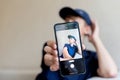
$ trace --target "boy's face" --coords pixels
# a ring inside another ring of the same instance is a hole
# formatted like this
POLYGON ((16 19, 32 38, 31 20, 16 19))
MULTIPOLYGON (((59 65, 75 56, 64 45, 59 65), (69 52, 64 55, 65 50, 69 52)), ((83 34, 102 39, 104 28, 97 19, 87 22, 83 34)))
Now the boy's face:
POLYGON ((65 21, 68 22, 74 22, 74 21, 78 22, 78 23, 80 27, 80 31, 81 37, 83 40, 83 38, 87 32, 88 31, 87 27, 88 29, 88 26, 85 21, 85 20, 80 17, 73 16, 69 16, 65 18, 65 21))
POLYGON ((76 43, 75 42, 75 40, 73 38, 69 38, 69 40, 70 44, 76 43))

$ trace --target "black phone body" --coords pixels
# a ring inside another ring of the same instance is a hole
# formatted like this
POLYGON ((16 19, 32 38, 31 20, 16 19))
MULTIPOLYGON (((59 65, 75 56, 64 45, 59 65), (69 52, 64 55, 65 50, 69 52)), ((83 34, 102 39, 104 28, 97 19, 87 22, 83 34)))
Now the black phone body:
POLYGON ((60 70, 60 74, 63 76, 68 76, 76 74, 84 74, 85 72, 85 64, 83 55, 82 50, 82 46, 80 33, 79 24, 76 22, 68 22, 66 23, 58 23, 54 25, 54 29, 56 41, 58 53, 59 64, 60 70))

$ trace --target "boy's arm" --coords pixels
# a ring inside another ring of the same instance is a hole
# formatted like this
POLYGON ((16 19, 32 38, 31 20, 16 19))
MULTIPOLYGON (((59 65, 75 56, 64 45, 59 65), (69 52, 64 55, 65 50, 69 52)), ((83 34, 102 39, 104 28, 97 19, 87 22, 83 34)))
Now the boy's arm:
POLYGON ((110 55, 109 53, 104 46, 102 42, 98 37, 97 40, 96 38, 93 44, 94 45, 97 52, 98 60, 98 66, 99 66, 97 71, 100 76, 105 77, 115 77, 117 74, 117 67, 114 61, 110 55))
POLYGON ((117 70, 118 72, 117 67, 114 61, 107 50, 106 49, 103 44, 99 37, 99 30, 98 26, 96 22, 93 22, 92 26, 91 30, 92 28, 92 33, 93 34, 89 35, 89 39, 90 41, 94 46, 96 50, 98 58, 98 70, 97 71, 99 76, 104 77, 115 77, 117 74, 117 70))
POLYGON ((69 60, 69 59, 73 59, 68 52, 67 47, 64 47, 63 50, 63 57, 69 60))

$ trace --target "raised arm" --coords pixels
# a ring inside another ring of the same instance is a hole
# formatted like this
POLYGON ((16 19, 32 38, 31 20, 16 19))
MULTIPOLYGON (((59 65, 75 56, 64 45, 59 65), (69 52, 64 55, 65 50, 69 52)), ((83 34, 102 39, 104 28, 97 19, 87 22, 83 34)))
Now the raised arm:
POLYGON ((67 50, 67 47, 64 47, 63 50, 63 57, 69 60, 69 59, 73 59, 69 54, 67 50))
POLYGON ((89 35, 89 39, 90 41, 94 46, 96 50, 98 58, 98 66, 99 66, 97 71, 99 76, 104 77, 108 77, 106 78, 111 77, 116 77, 117 75, 117 71, 118 73, 117 67, 114 61, 105 47, 102 42, 100 38, 99 37, 99 29, 97 24, 94 20, 92 23, 93 23, 92 26, 91 31, 92 29, 92 34, 89 35))

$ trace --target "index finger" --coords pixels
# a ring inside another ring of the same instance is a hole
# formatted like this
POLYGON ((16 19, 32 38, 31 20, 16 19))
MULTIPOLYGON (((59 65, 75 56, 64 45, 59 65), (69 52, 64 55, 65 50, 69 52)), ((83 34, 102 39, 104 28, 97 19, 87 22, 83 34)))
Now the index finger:
POLYGON ((53 41, 47 41, 47 45, 54 49, 58 48, 57 47, 55 42, 53 41))

